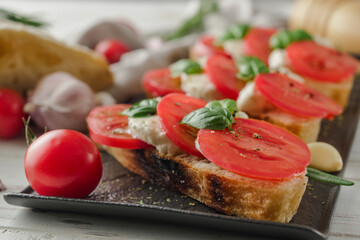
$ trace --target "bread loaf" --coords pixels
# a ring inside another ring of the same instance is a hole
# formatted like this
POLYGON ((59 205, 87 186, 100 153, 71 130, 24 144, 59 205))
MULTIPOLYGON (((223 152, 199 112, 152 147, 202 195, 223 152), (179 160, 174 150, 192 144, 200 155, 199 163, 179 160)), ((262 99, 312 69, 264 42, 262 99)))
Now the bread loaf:
POLYGON ((0 21, 0 87, 6 87, 14 89, 21 93, 25 93, 28 89, 33 89, 38 81, 46 75, 58 71, 64 71, 69 73, 88 84, 95 92, 106 88, 112 85, 112 75, 104 58, 98 55, 87 48, 79 46, 70 46, 53 39, 44 32, 36 28, 6 21, 0 21))

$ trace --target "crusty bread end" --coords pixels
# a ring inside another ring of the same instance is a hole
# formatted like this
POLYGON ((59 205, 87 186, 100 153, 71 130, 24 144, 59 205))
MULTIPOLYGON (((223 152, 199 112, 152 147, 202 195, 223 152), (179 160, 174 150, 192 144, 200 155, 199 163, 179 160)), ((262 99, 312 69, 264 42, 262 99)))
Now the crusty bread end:
POLYGON ((99 55, 84 47, 78 46, 70 46, 55 40, 39 29, 5 21, 0 21, 0 87, 6 87, 14 89, 22 93, 35 87, 37 82, 46 75, 58 71, 64 71, 69 73, 88 84, 93 90, 97 91, 102 90, 112 85, 112 75, 105 59, 99 55))
POLYGON ((108 147, 105 149, 120 162, 120 163, 131 171, 145 178, 189 196, 205 204, 210 207, 227 214, 253 219, 274 221, 281 222, 289 222, 297 210, 305 190, 307 182, 307 178, 304 174, 285 180, 277 181, 256 179, 241 176, 220 168, 211 162, 205 159, 201 159, 191 155, 183 154, 174 157, 162 156, 154 149, 147 149, 133 150, 108 147))

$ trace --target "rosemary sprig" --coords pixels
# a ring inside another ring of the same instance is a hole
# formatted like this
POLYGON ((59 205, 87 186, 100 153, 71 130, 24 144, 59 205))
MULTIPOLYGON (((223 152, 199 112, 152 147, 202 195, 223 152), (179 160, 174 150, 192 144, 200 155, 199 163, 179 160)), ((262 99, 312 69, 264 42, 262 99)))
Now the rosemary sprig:
POLYGON ((217 12, 218 10, 218 6, 216 1, 212 0, 201 0, 200 7, 198 11, 197 11, 195 15, 188 19, 177 29, 166 37, 166 40, 171 40, 183 37, 191 33, 204 30, 204 20, 205 16, 211 13, 217 12))
POLYGON ((0 18, 4 18, 11 21, 18 22, 23 24, 41 28, 46 26, 49 25, 49 24, 34 17, 28 16, 23 16, 18 14, 4 9, 0 9, 0 18))

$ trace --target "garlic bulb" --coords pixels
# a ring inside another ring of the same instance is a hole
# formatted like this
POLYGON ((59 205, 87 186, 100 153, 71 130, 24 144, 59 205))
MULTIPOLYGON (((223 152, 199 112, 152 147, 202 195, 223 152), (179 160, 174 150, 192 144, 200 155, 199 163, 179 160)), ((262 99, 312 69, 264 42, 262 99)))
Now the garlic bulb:
POLYGON ((58 129, 71 129, 80 131, 86 129, 86 124, 85 119, 91 109, 95 107, 96 103, 94 94, 90 87, 85 83, 77 79, 71 75, 65 72, 57 72, 46 76, 39 82, 24 108, 25 112, 29 113, 32 118, 39 127, 43 128, 47 127, 49 130, 58 129))

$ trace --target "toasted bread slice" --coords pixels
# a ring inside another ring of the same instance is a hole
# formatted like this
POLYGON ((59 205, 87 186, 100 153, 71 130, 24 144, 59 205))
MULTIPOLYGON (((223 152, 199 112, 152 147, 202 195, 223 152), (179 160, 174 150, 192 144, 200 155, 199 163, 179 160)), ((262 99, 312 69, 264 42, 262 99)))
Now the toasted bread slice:
POLYGON ((321 118, 304 118, 300 117, 290 114, 278 109, 275 109, 270 111, 262 113, 258 115, 254 115, 248 114, 253 118, 260 119, 266 121, 283 128, 291 132, 301 138, 304 142, 308 143, 317 141, 318 136, 320 131, 321 122, 321 118))
POLYGON ((143 149, 135 150, 107 147, 107 151, 119 161, 124 166, 135 173, 164 186, 187 195, 217 210, 228 214, 246 218, 275 221, 280 222, 289 222, 297 210, 303 195, 306 188, 307 180, 305 174, 281 181, 265 180, 244 177, 222 169, 206 159, 201 159, 191 155, 183 154, 173 157, 162 156, 154 149, 143 149))
POLYGON ((305 85, 306 85, 316 90, 326 96, 332 99, 339 104, 345 109, 347 105, 350 93, 351 93, 352 88, 354 80, 354 76, 352 76, 339 83, 333 83, 317 81, 313 79, 309 78, 303 77, 305 81, 305 85))
POLYGON ((75 46, 69 46, 53 39, 39 29, 5 21, 0 21, 0 87, 6 87, 14 89, 22 93, 29 89, 33 89, 38 81, 46 75, 58 71, 65 71, 73 75, 79 79, 87 83, 93 90, 98 91, 106 88, 112 85, 112 76, 105 59, 85 47, 75 46))

